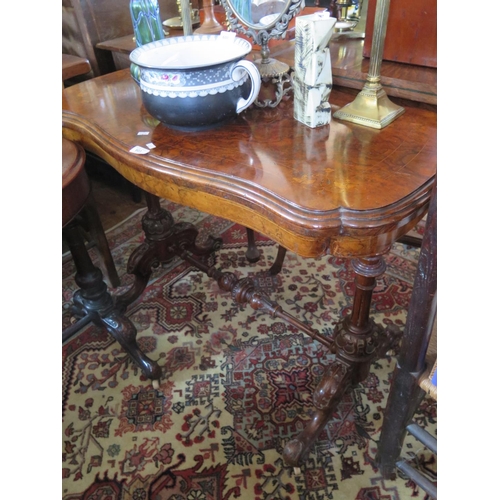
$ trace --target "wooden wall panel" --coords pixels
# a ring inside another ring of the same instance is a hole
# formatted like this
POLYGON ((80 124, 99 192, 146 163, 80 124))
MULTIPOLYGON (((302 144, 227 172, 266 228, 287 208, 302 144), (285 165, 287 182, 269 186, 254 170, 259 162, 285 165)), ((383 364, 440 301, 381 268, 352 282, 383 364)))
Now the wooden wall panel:
MULTIPOLYGON (((437 68, 437 0, 391 0, 383 58, 385 60, 437 68)), ((369 0, 367 14, 366 32, 363 53, 363 57, 370 57, 372 42, 376 0, 369 0)))

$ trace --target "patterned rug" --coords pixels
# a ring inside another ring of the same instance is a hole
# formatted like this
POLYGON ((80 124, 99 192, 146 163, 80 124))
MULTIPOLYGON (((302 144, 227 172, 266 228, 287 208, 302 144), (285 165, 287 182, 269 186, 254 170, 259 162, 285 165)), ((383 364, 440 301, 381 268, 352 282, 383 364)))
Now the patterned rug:
MULTIPOLYGON (((153 278, 141 298, 130 306, 127 313, 138 329, 138 344, 153 359, 158 360, 163 372, 160 389, 156 391, 109 334, 91 324, 63 345, 62 368, 62 491, 64 500, 225 500, 235 498, 263 500, 319 500, 328 499, 369 500, 424 499, 427 494, 400 473, 395 481, 384 481, 373 462, 396 358, 388 356, 374 363, 368 380, 346 395, 298 474, 284 465, 281 456, 285 443, 302 430, 312 411, 312 392, 333 357, 322 346, 285 323, 248 307, 234 305, 229 294, 221 291, 212 279, 179 259, 154 271, 153 278)), ((223 236, 224 247, 211 258, 218 267, 234 271, 239 277, 250 276, 287 310, 329 336, 335 320, 348 314, 353 294, 353 272, 347 260, 330 256, 306 260, 288 252, 281 274, 270 278, 265 273, 276 257, 277 245, 263 236, 256 237, 262 260, 252 265, 245 260, 246 232, 242 226, 164 201, 176 221, 192 222, 200 229, 200 240, 210 234, 223 236)), ((372 314, 379 323, 404 326, 419 251, 397 243, 386 259, 388 269, 375 290, 372 314)), ((141 210, 107 233, 124 288, 131 282, 125 272, 128 255, 143 239, 140 221, 145 210, 141 210)), ((435 481, 436 465, 434 457, 410 436, 405 440, 404 455, 435 481)), ((70 323, 69 307, 75 287, 73 262, 69 256, 63 256, 63 328, 70 323)), ((416 421, 435 435, 437 403, 426 398, 416 414, 416 421)))

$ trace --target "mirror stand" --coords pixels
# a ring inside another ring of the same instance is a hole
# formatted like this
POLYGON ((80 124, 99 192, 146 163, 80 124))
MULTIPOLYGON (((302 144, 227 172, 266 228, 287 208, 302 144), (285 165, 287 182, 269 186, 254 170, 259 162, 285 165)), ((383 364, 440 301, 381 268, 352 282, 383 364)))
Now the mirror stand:
POLYGON ((241 0, 220 0, 225 10, 229 29, 240 33, 253 39, 254 43, 261 47, 261 59, 253 61, 259 70, 263 84, 260 97, 254 103, 259 107, 276 107, 287 94, 293 89, 290 65, 270 57, 269 43, 271 39, 284 39, 290 20, 298 14, 305 4, 304 0, 259 0, 255 1, 241 0), (252 5, 259 9, 260 14, 253 19, 251 9, 252 5), (273 88, 267 94, 268 87, 273 88), (263 10, 268 7, 267 11, 263 10))
POLYGON ((268 45, 268 40, 263 40, 261 46, 261 58, 253 61, 260 73, 262 81, 265 85, 262 94, 265 93, 266 84, 271 83, 274 87, 274 96, 271 98, 258 99, 254 102, 257 107, 275 107, 281 102, 282 98, 286 95, 293 89, 292 82, 292 78, 290 74, 291 69, 288 64, 270 57, 270 51, 268 45))

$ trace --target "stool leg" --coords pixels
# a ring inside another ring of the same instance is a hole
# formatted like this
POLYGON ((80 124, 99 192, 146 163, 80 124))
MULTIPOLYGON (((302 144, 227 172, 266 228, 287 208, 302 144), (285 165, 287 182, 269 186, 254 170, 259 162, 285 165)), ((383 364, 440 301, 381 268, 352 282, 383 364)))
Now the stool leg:
POLYGON ((157 381, 161 375, 161 370, 158 364, 147 357, 139 348, 136 341, 137 331, 132 322, 116 307, 104 281, 102 273, 92 262, 86 249, 84 240, 76 224, 70 223, 63 231, 75 263, 77 271, 75 280, 80 289, 75 294, 73 299, 75 307, 81 317, 90 315, 93 322, 100 326, 104 326, 113 337, 118 341, 140 368, 146 377, 157 381))
POLYGON ((95 204, 95 201, 91 193, 88 198, 85 206, 82 211, 88 222, 91 238, 95 241, 99 257, 103 268, 106 273, 111 286, 117 288, 120 284, 120 280, 110 251, 108 242, 95 204))

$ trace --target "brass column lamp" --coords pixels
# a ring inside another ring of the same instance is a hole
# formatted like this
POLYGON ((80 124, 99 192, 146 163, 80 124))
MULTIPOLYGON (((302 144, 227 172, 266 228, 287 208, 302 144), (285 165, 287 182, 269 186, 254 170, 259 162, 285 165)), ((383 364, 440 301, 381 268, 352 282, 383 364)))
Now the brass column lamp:
POLYGON ((389 9, 390 0, 377 0, 374 24, 374 30, 369 69, 366 82, 354 101, 344 106, 333 114, 335 118, 378 129, 382 129, 391 123, 404 112, 404 108, 391 102, 381 84, 380 71, 382 61, 389 9))

